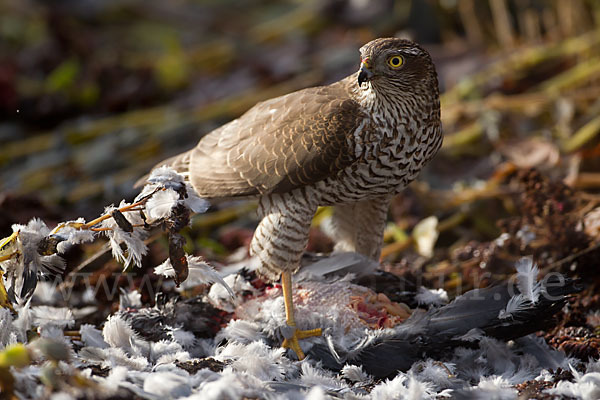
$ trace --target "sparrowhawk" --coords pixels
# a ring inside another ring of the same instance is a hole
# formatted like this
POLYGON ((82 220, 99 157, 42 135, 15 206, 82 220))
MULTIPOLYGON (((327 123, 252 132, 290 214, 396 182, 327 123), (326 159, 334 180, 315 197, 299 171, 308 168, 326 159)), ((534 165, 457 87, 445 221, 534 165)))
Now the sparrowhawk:
POLYGON ((210 199, 257 196, 259 200, 258 212, 261 219, 252 239, 250 251, 260 259, 262 266, 257 272, 272 281, 281 275, 289 334, 283 345, 292 348, 301 360, 303 354, 298 343, 299 338, 320 334, 320 330, 298 331, 294 322, 291 289, 291 275, 299 266, 301 256, 307 244, 311 220, 319 206, 333 206, 332 234, 338 250, 355 251, 376 259, 380 256, 384 228, 390 199, 415 178, 424 165, 435 155, 442 143, 438 82, 434 65, 428 52, 412 41, 395 38, 381 38, 369 42, 360 49, 360 69, 355 73, 330 85, 304 89, 257 104, 243 115, 204 136, 195 148, 162 162, 158 166, 167 165, 188 176, 191 183, 200 196, 210 199))

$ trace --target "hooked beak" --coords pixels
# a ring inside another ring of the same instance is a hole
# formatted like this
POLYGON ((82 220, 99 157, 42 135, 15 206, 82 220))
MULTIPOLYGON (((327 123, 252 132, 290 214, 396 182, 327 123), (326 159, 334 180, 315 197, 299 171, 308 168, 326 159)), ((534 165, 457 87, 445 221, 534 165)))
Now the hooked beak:
POLYGON ((361 66, 360 71, 358 77, 358 83, 360 87, 362 83, 367 82, 373 78, 374 74, 371 68, 370 61, 368 57, 367 58, 363 59, 361 63, 361 66))

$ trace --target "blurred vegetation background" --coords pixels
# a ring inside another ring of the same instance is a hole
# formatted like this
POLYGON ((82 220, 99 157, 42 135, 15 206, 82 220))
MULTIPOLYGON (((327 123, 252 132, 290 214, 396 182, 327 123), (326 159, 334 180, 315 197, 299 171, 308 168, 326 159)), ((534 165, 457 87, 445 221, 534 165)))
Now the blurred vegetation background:
MULTIPOLYGON (((135 198, 133 184, 157 162, 194 146, 202 135, 242 114, 257 102, 309 86, 331 83, 358 70, 360 46, 376 37, 399 36, 415 39, 431 53, 438 71, 442 94, 443 148, 419 178, 393 200, 385 233, 380 272, 358 283, 400 303, 421 286, 446 289, 451 297, 470 289, 509 279, 515 273, 515 260, 531 255, 543 275, 554 270, 583 281, 586 289, 561 310, 557 326, 544 335, 548 343, 585 362, 600 355, 600 80, 600 0, 0 0, 0 239, 12 233, 11 225, 40 217, 52 228, 57 222, 83 217, 88 221, 102 214, 104 206, 135 198)), ((59 304, 97 307, 82 321, 101 327, 108 315, 119 309, 118 288, 139 289, 143 302, 164 310, 166 297, 155 297, 157 287, 171 297, 175 289, 152 271, 169 256, 169 242, 157 228, 147 240, 149 249, 141 268, 124 270, 103 240, 71 248, 65 255, 66 271, 57 290, 70 295, 59 304), (89 299, 89 286, 108 288, 89 299)), ((249 243, 257 223, 252 202, 230 202, 193 218, 191 229, 183 229, 186 253, 202 256, 223 273, 247 264, 249 243)), ((329 252, 334 246, 318 227, 331 210, 322 207, 316 215, 307 247, 310 252, 329 252)), ((199 286, 181 293, 182 298, 198 298, 208 287, 199 286)), ((265 285, 250 274, 244 277, 262 291, 265 285)), ((216 320, 215 333, 227 317, 223 311, 216 320)), ((559 369, 556 381, 570 378, 559 369)), ((542 390, 537 381, 529 381, 536 392, 542 390)), ((69 331, 69 338, 80 338, 81 332, 69 331)))
MULTIPOLYGON (((535 167, 577 188, 600 188, 598 132, 600 128, 600 2, 589 0, 331 0, 316 1, 148 0, 1 0, 0 9, 0 237, 10 234, 10 224, 38 216, 52 222, 78 216, 97 217, 103 206, 136 195, 132 184, 159 160, 192 147, 203 134, 236 117, 258 101, 309 86, 331 83, 357 70, 359 46, 376 37, 405 36, 420 42, 431 52, 440 74, 445 142, 442 153, 392 210, 392 217, 401 231, 389 231, 386 239, 402 243, 397 237, 427 215, 449 216, 443 229, 455 228, 469 219, 470 236, 497 237, 496 219, 510 211, 510 204, 479 202, 502 194, 497 185, 503 175, 517 168, 535 167), (472 207, 466 214, 460 207, 467 203, 472 207)), ((216 225, 239 214, 238 210, 204 223, 216 225)), ((402 248, 402 244, 387 250, 390 255, 402 248)))

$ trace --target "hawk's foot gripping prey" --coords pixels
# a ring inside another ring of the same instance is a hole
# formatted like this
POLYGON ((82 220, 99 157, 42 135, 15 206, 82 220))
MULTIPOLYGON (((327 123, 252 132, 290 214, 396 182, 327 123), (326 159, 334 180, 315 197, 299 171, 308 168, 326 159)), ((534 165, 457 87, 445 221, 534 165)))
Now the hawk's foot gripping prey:
POLYGON ((306 246, 312 218, 319 206, 333 206, 330 234, 336 243, 336 250, 357 252, 375 260, 379 258, 388 209, 391 198, 417 177, 423 166, 433 158, 442 144, 439 91, 436 71, 430 56, 423 48, 409 40, 394 38, 372 40, 360 49, 360 66, 357 72, 328 86, 312 87, 259 103, 238 118, 209 133, 191 150, 162 162, 158 166, 166 165, 189 177, 190 182, 200 196, 210 200, 238 197, 258 197, 260 222, 254 234, 250 250, 262 263, 257 273, 272 281, 283 278, 287 321, 285 346, 293 349, 302 358, 297 339, 319 334, 319 330, 305 332, 296 330, 293 315, 290 275, 299 267, 302 254, 306 246))
POLYGON ((285 307, 287 328, 284 334, 285 338, 282 345, 284 348, 288 348, 295 352, 299 360, 303 360, 305 356, 299 344, 299 340, 311 337, 318 336, 322 334, 321 328, 317 328, 309 330, 300 330, 296 328, 292 298, 292 290, 291 273, 288 271, 283 272, 281 281, 285 307))

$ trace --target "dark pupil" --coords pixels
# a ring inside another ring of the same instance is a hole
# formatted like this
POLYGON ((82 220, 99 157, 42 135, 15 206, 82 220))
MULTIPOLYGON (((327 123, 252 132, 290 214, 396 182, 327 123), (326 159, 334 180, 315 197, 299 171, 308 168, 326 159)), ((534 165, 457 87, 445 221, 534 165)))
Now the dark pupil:
POLYGON ((395 58, 392 58, 392 64, 394 65, 398 65, 399 63, 399 61, 397 57, 393 57, 395 58))

